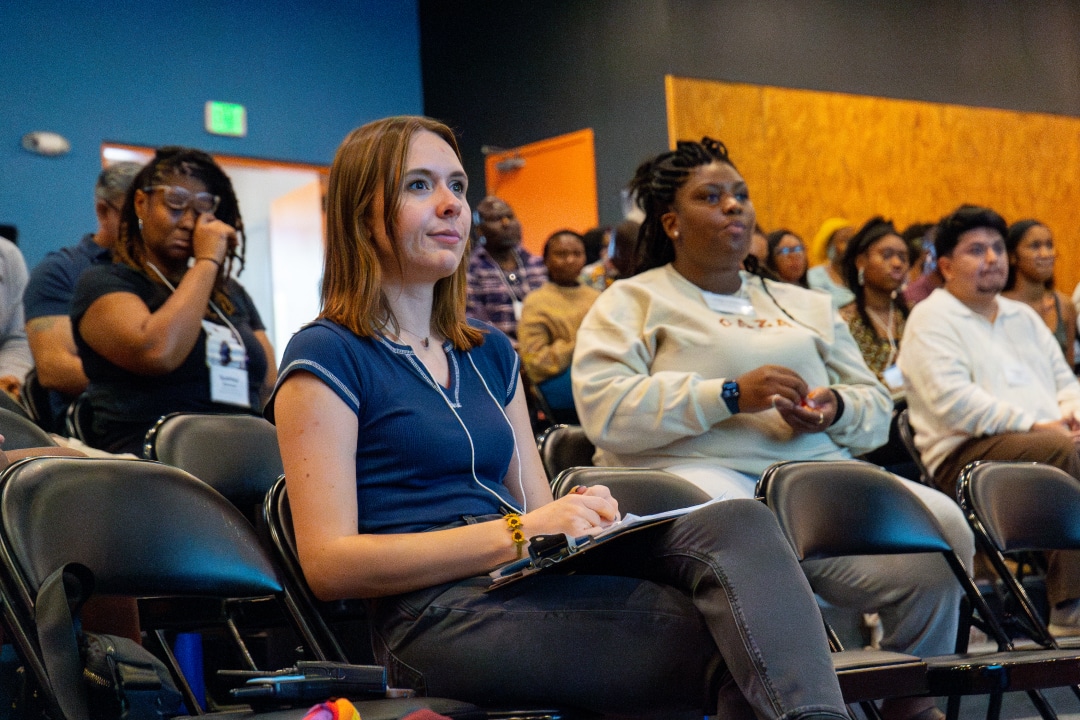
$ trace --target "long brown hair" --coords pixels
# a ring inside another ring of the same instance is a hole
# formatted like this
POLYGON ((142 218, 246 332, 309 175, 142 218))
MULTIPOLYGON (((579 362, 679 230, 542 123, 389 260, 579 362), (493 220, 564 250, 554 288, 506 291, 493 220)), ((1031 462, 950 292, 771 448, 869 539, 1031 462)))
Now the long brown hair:
MULTIPOLYGON (((382 270, 377 253, 372 228, 381 222, 400 266, 402 260, 395 239, 397 214, 401 200, 401 184, 411 139, 417 132, 428 131, 437 135, 451 147, 460 162, 461 156, 453 132, 440 122, 422 116, 398 116, 371 122, 351 132, 337 150, 330 173, 327 195, 327 242, 322 289, 322 310, 319 317, 338 323, 361 337, 375 337, 390 318, 390 310, 382 290, 382 270), (381 200, 382 217, 376 217, 381 200)), ((468 325, 465 318, 467 261, 467 251, 454 273, 437 281, 434 288, 432 321, 437 331, 450 340, 458 350, 468 350, 483 343, 483 333, 468 325)))
POLYGON ((148 272, 148 256, 135 208, 135 193, 156 185, 164 184, 173 176, 187 176, 201 181, 210 193, 221 198, 214 217, 235 228, 239 243, 228 249, 223 267, 219 269, 211 297, 224 313, 231 314, 234 309, 228 297, 226 285, 234 270, 239 274, 243 269, 246 244, 243 224, 237 199, 230 179, 209 155, 199 150, 176 146, 158 148, 153 159, 135 176, 127 192, 121 212, 119 238, 112 250, 114 262, 126 265, 146 274, 155 283, 161 282, 156 273, 148 272))

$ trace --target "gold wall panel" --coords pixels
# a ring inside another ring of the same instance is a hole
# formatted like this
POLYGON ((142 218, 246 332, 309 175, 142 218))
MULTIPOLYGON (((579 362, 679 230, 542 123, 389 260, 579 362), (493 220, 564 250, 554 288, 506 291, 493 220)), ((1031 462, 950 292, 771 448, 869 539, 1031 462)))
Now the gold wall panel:
POLYGON ((1080 279, 1080 228, 1075 218, 1080 205, 1080 118, 682 78, 666 77, 669 138, 673 147, 676 139, 699 139, 705 134, 724 141, 750 187, 760 223, 767 231, 787 226, 809 242, 823 220, 840 215, 858 225, 877 213, 893 219, 900 229, 915 221, 935 221, 965 202, 993 207, 1010 222, 1033 216, 1052 229, 1058 248, 1056 271, 1058 287, 1069 295, 1080 279))

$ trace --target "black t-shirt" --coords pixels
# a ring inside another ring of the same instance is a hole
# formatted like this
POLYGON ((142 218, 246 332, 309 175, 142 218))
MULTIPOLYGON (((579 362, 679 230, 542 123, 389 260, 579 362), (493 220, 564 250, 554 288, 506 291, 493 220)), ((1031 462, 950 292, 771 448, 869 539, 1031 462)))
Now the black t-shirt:
MULTIPOLYGON (((210 396, 210 377, 206 357, 206 333, 202 330, 192 351, 180 366, 165 375, 143 375, 131 372, 112 363, 92 349, 81 336, 78 323, 92 303, 104 295, 117 292, 133 293, 143 300, 152 313, 167 301, 172 290, 142 273, 120 263, 90 267, 79 279, 72 302, 71 317, 76 345, 89 381, 87 397, 92 413, 88 442, 93 446, 113 452, 132 452, 141 456, 144 435, 162 415, 174 412, 259 412, 259 394, 268 366, 266 355, 254 332, 265 328, 250 297, 238 282, 230 279, 226 292, 234 305, 233 313, 227 316, 240 335, 247 351, 250 410, 236 406, 211 402, 210 396)), ((212 313, 204 319, 223 325, 217 315, 212 313)))

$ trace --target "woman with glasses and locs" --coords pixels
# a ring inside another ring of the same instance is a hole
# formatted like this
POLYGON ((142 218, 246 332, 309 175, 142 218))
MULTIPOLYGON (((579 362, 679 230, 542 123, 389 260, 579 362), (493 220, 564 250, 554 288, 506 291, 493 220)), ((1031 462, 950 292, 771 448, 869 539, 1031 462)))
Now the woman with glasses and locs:
POLYGON ((788 229, 780 229, 767 234, 768 253, 765 264, 781 281, 808 288, 807 279, 808 262, 804 243, 800 237, 788 229))
POLYGON ((167 147, 159 149, 153 158, 134 179, 122 207, 119 239, 113 250, 113 264, 93 267, 80 277, 73 300, 72 319, 75 341, 89 380, 84 402, 89 404, 89 422, 83 424, 84 441, 108 452, 141 454, 145 432, 164 414, 177 411, 258 413, 276 378, 273 350, 251 298, 232 275, 243 266, 243 223, 231 181, 209 155, 189 148, 167 147))

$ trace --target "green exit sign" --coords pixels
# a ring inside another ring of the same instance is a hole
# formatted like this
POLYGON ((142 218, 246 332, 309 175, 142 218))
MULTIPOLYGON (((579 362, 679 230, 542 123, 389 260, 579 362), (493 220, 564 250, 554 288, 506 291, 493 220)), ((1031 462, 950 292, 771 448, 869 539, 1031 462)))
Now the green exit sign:
POLYGON ((246 110, 244 106, 239 104, 211 101, 207 101, 205 105, 205 125, 206 131, 212 134, 236 137, 245 137, 247 132, 246 110))

